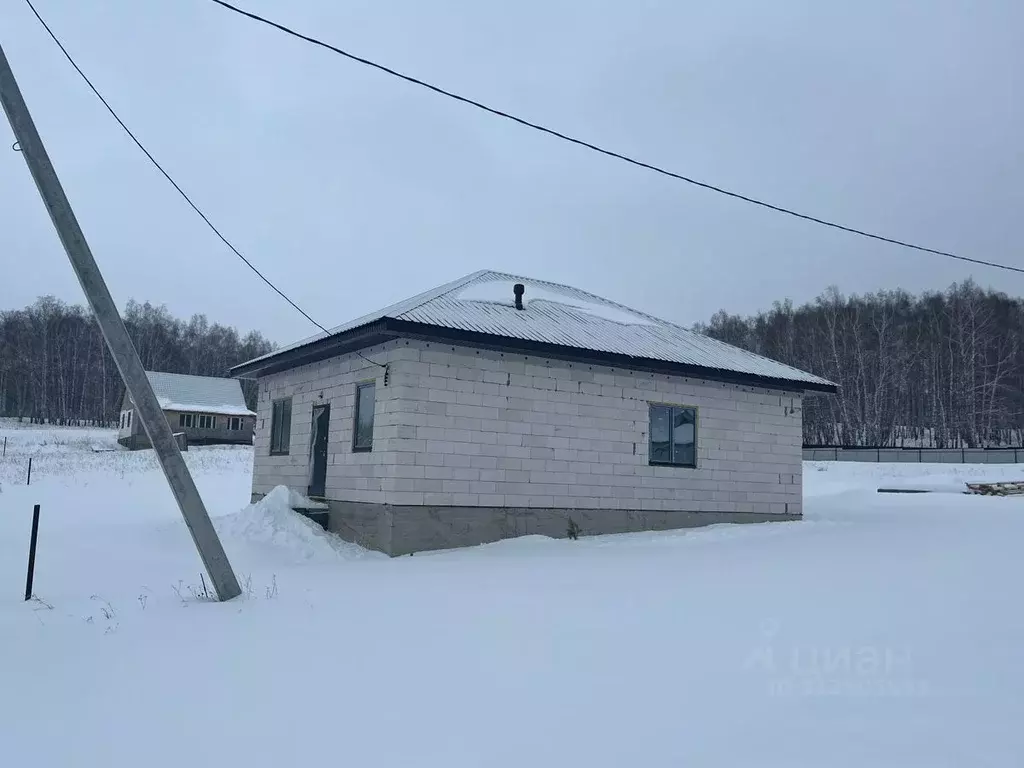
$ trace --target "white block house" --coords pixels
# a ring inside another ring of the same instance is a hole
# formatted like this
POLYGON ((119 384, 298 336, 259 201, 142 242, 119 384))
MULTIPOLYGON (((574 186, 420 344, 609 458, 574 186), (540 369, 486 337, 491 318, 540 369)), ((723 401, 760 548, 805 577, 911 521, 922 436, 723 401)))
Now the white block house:
MULTIPOLYGON (((188 444, 238 444, 251 445, 253 441, 256 414, 247 407, 241 384, 237 379, 158 372, 146 372, 147 376, 172 432, 184 434, 188 444)), ((126 390, 123 395, 119 419, 118 442, 132 450, 150 448, 150 443, 130 395, 126 390)))
POLYGON ((801 517, 801 400, 806 393, 835 392, 835 384, 568 286, 482 271, 234 368, 232 375, 259 380, 253 485, 254 501, 281 484, 328 503, 330 528, 349 539, 393 555, 486 542, 526 534, 566 536, 698 526, 711 523, 792 520, 801 517))

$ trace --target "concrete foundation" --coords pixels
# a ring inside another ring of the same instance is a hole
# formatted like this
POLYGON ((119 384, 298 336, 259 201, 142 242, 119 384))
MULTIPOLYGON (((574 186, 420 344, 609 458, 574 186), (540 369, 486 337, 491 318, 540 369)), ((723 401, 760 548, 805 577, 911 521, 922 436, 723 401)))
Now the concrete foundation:
MULTIPOLYGON (((580 536, 688 528, 725 523, 755 523, 800 520, 801 513, 758 513, 667 511, 520 508, 393 505, 327 500, 329 511, 327 528, 344 539, 392 556, 406 555, 414 552, 470 546, 526 535, 542 535, 562 539, 569 535, 570 521, 576 523, 580 536)), ((254 502, 262 495, 253 494, 254 502)))

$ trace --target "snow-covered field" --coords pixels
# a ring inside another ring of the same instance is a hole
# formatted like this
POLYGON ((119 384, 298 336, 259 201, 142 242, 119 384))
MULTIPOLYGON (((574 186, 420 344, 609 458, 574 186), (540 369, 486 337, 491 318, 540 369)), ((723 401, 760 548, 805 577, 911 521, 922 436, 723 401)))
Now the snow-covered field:
POLYGON ((342 543, 269 503, 248 509, 251 451, 243 448, 192 449, 186 456, 248 595, 224 605, 198 599, 200 564, 152 454, 93 450, 113 443, 110 431, 0 426, 10 443, 0 466, 0 765, 146 767, 352 765, 407 766, 922 766, 1024 766, 1024 624, 1019 593, 1024 580, 1024 499, 971 497, 952 493, 884 495, 876 487, 925 483, 949 491, 968 479, 1022 479, 1024 466, 807 464, 805 522, 564 540, 531 537, 477 548, 391 559, 342 543), (43 505, 34 602, 21 602, 33 503, 43 505), (25 486, 27 457, 33 456, 33 484, 25 486))

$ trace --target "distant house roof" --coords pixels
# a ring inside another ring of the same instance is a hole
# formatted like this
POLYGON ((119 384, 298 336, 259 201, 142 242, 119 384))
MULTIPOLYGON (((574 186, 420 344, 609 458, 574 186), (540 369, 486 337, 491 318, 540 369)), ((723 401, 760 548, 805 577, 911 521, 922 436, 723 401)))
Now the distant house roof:
POLYGON ((781 388, 830 392, 836 391, 836 385, 823 378, 727 344, 682 327, 572 287, 490 271, 480 271, 467 276, 235 367, 230 373, 239 377, 260 377, 398 337, 427 338, 596 363, 781 388), (513 289, 516 284, 525 285, 524 310, 516 310, 513 289))
POLYGON ((197 412, 231 416, 256 415, 246 405, 240 382, 236 379, 188 375, 162 372, 146 372, 162 410, 184 412, 197 412))

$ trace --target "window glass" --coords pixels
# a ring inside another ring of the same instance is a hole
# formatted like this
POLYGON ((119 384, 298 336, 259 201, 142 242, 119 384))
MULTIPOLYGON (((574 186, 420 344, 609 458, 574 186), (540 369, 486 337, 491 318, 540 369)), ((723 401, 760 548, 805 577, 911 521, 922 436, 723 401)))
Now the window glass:
POLYGON ((693 409, 685 408, 674 408, 673 413, 673 452, 672 459, 673 463, 678 465, 693 466, 695 462, 695 424, 696 414, 693 409))
POLYGON ((695 408, 651 404, 650 409, 650 444, 649 463, 689 467, 696 467, 696 429, 697 413, 695 408))
POLYGON ((375 387, 373 383, 358 385, 356 395, 356 406, 353 449, 367 451, 372 450, 373 430, 375 399, 375 387))
POLYGON ((290 450, 291 398, 278 400, 273 402, 272 407, 270 453, 275 454, 287 454, 290 450))
POLYGON ((650 413, 650 461, 656 463, 671 463, 671 409, 664 406, 651 406, 650 413))

